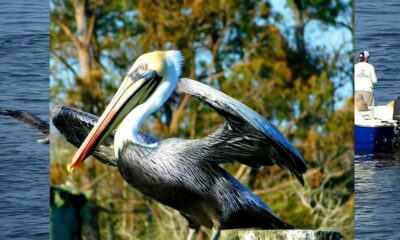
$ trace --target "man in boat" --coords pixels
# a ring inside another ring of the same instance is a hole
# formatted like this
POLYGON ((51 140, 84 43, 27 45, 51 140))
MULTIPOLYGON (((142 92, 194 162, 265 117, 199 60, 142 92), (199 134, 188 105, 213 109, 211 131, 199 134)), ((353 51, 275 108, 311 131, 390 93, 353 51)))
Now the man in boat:
POLYGON ((355 87, 355 102, 356 106, 361 105, 366 105, 370 107, 374 105, 374 98, 373 85, 378 81, 376 76, 374 66, 369 63, 369 59, 370 55, 368 51, 362 51, 359 56, 359 62, 355 65, 354 69, 355 87))

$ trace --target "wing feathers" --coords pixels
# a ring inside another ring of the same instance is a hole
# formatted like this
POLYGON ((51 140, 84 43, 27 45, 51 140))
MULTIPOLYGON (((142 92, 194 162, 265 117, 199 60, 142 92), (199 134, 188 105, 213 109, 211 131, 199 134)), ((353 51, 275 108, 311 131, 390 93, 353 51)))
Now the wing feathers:
MULTIPOLYGON (((84 140, 98 120, 98 117, 80 110, 65 106, 57 106, 52 113, 52 121, 54 125, 69 143, 73 144, 76 147, 80 147, 84 140)), ((114 142, 114 134, 112 133, 109 138, 104 141, 104 143, 97 147, 92 155, 98 159, 102 163, 116 167, 117 163, 114 154, 113 146, 114 142)), ((157 139, 149 135, 139 132, 139 137, 142 141, 146 142, 151 143, 158 141, 157 139)))
MULTIPOLYGON (((79 147, 83 142, 86 137, 97 121, 98 117, 93 115, 70 107, 64 106, 57 106, 52 113, 52 121, 54 125, 69 143, 73 144, 75 147, 79 147)), ((92 155, 98 159, 102 163, 113 166, 117 167, 116 161, 114 156, 113 145, 113 136, 110 136, 102 145, 98 146, 92 155)))
POLYGON ((178 84, 178 89, 189 95, 198 99, 210 107, 227 120, 228 124, 214 134, 211 134, 207 140, 216 141, 219 145, 218 152, 213 152, 213 156, 218 155, 230 155, 234 160, 253 167, 268 166, 274 163, 283 168, 289 169, 299 180, 304 185, 304 181, 302 175, 308 168, 303 158, 293 145, 281 134, 279 130, 263 117, 242 103, 227 95, 200 82, 185 78, 181 78, 178 84), (223 141, 218 141, 218 138, 223 141))
POLYGON ((29 113, 24 111, 9 109, 0 108, 0 115, 6 116, 10 116, 20 121, 28 124, 32 126, 42 132, 43 134, 48 135, 49 133, 49 125, 48 123, 29 113))

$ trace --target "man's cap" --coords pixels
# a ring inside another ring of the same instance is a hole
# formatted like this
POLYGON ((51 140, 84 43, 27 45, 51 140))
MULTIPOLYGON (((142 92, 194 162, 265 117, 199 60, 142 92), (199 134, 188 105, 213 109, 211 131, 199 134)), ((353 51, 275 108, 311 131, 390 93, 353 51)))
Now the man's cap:
POLYGON ((370 56, 368 51, 362 51, 359 56, 359 58, 369 58, 369 56, 370 56))

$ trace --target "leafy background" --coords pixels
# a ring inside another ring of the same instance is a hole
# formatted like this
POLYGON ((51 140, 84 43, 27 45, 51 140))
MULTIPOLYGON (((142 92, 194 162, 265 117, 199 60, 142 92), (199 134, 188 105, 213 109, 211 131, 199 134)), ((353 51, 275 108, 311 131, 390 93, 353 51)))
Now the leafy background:
MULTIPOLYGON (((160 0, 148 1, 72 0, 52 0, 50 4, 51 14, 51 107, 61 104, 72 106, 97 115, 101 114, 132 63, 142 53, 162 49, 180 49, 184 56, 183 76, 193 78, 212 86, 241 101, 275 124, 301 152, 309 165, 304 189, 287 171, 274 167, 257 171, 240 164, 224 165, 231 173, 263 199, 278 216, 299 228, 337 230, 349 239, 353 238, 354 191, 353 186, 353 103, 351 95, 353 30, 352 1, 332 0, 245 1, 233 0, 160 0), (326 37, 320 37, 327 32, 334 33, 326 37), (338 40, 329 38, 334 35, 338 40)), ((120 176, 117 169, 110 168, 92 159, 87 160, 73 175, 67 174, 66 167, 76 149, 64 141, 53 127, 51 149, 52 219, 52 237, 60 240, 55 227, 73 225, 66 214, 55 207, 81 205, 77 217, 84 227, 75 233, 86 239, 182 239, 188 234, 187 223, 177 212, 142 195, 129 187, 120 176), (60 189, 74 195, 84 197, 84 202, 77 203, 61 194, 60 189)), ((219 116, 188 96, 175 93, 166 104, 147 121, 142 130, 162 139, 172 137, 199 138, 215 130, 224 120, 219 116)), ((202 228, 198 239, 208 239, 210 231, 202 228)), ((229 239, 232 235, 225 233, 221 237, 229 239)))

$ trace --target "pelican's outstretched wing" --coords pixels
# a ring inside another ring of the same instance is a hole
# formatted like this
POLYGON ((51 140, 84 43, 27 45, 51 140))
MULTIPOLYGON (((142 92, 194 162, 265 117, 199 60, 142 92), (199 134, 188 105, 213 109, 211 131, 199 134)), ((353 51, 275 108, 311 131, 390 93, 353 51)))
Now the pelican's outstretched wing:
POLYGON ((219 129, 202 140, 209 154, 208 161, 216 161, 217 163, 233 161, 234 160, 252 167, 270 166, 276 164, 281 167, 289 169, 299 180, 304 185, 304 181, 302 175, 307 170, 307 166, 303 158, 293 145, 283 136, 279 130, 263 117, 242 103, 231 97, 215 89, 200 82, 185 78, 181 78, 178 84, 178 90, 198 99, 210 107, 227 120, 219 129))
MULTIPOLYGON (((68 142, 72 144, 76 147, 79 147, 85 139, 97 121, 98 117, 80 110, 65 106, 57 106, 52 112, 52 121, 54 125, 65 138, 68 142)), ((106 142, 101 145, 96 149, 92 155, 100 161, 105 164, 113 166, 117 165, 114 155, 113 146, 113 134, 106 142)))
POLYGON ((13 109, 8 109, 0 108, 0 115, 6 116, 10 116, 20 121, 28 124, 32 126, 42 132, 43 134, 48 135, 49 133, 49 124, 46 122, 31 114, 27 112, 13 109))
MULTIPOLYGON (((76 147, 79 147, 83 142, 90 131, 99 119, 97 116, 88 113, 80 110, 65 106, 57 106, 52 113, 52 121, 54 125, 65 138, 68 142, 72 144, 76 147)), ((114 156, 113 144, 114 142, 114 136, 113 132, 107 140, 102 144, 97 147, 92 155, 98 159, 102 163, 113 166, 117 166, 116 160, 114 156)), ((159 140, 149 135, 139 132, 139 139, 145 142, 153 143, 159 140)))

